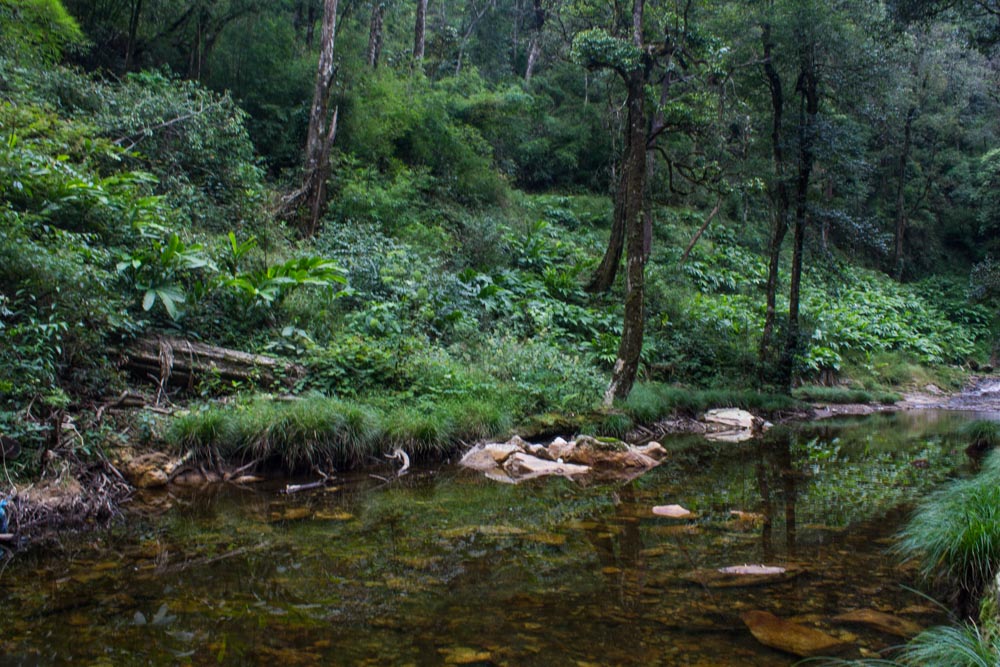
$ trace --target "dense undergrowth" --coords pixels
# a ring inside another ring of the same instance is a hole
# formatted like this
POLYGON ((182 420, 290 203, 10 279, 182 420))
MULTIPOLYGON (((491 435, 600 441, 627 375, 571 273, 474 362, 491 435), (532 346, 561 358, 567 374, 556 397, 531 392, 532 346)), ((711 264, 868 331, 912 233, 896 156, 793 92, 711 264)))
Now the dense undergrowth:
MULTIPOLYGON (((229 96, 161 71, 137 71, 118 79, 59 65, 60 54, 83 48, 85 38, 57 3, 39 2, 17 8, 4 1, 0 94, 0 430, 27 451, 16 468, 60 438, 65 413, 96 408, 146 377, 128 378, 119 361, 130 340, 158 332, 288 359, 306 370, 287 395, 272 399, 274 387, 204 375, 185 388, 166 387, 168 400, 190 404, 183 417, 150 431, 207 456, 266 459, 295 469, 320 458, 339 466, 361 463, 395 445, 440 457, 477 438, 584 431, 619 436, 642 424, 718 406, 739 406, 770 414, 802 408, 799 400, 892 402, 913 381, 955 387, 968 367, 988 364, 994 320, 987 303, 969 300, 967 267, 902 284, 818 241, 811 246, 803 285, 801 334, 794 363, 795 399, 768 383, 772 372, 757 356, 765 314, 766 246, 759 221, 722 214, 682 262, 680 250, 704 220, 696 197, 688 204, 661 202, 655 209, 640 382, 629 399, 609 409, 598 407, 618 348, 623 310, 621 279, 607 295, 590 294, 583 288, 602 254, 613 214, 611 199, 593 178, 607 169, 612 152, 597 107, 564 104, 570 64, 533 88, 488 80, 471 67, 453 75, 416 76, 388 67, 358 78, 337 95, 343 109, 328 210, 317 235, 305 241, 273 216, 274 204, 285 182, 274 170, 288 148, 229 96), (260 157, 247 128, 252 128, 273 153, 260 157)), ((740 210, 735 195, 725 210, 740 210)))
MULTIPOLYGON (((712 226, 684 264, 678 262, 677 240, 688 236, 700 219, 687 209, 664 209, 649 273, 650 295, 642 382, 629 400, 609 412, 597 408, 617 346, 622 311, 617 290, 604 297, 587 294, 582 285, 599 258, 611 213, 611 200, 599 195, 525 194, 509 188, 489 167, 488 127, 470 125, 471 107, 434 111, 450 120, 438 131, 479 139, 470 142, 427 136, 424 141, 468 156, 415 153, 393 156, 395 138, 359 127, 342 155, 334 202, 319 234, 309 243, 298 242, 268 215, 270 188, 256 163, 242 113, 229 98, 153 72, 108 82, 71 69, 37 66, 10 58, 0 61, 5 100, 0 112, 2 191, 0 374, 4 432, 33 443, 45 438, 46 417, 122 390, 130 380, 116 368, 114 350, 148 331, 164 331, 250 351, 286 356, 308 369, 293 391, 309 397, 300 404, 277 404, 253 393, 272 389, 202 377, 182 400, 237 394, 236 407, 197 406, 169 431, 172 442, 211 453, 273 459, 293 468, 315 456, 342 464, 357 463, 394 443, 437 455, 481 437, 559 428, 621 435, 636 425, 726 404, 772 413, 801 406, 788 398, 771 398, 757 356, 763 314, 764 251, 726 221, 712 226), (455 185, 473 200, 433 189, 456 167, 475 182, 455 185)), ((953 365, 987 358, 992 314, 966 297, 963 279, 935 277, 905 286, 828 253, 818 256, 806 275, 803 300, 804 333, 795 373, 803 383, 848 381, 847 389, 802 388, 796 395, 805 400, 889 402, 915 376, 954 387, 953 365)), ((466 75, 461 81, 420 85, 420 103, 387 127, 418 126, 454 86, 472 87, 471 105, 502 102, 509 91, 492 92, 466 75)), ((401 85, 382 78, 374 86, 401 85)))

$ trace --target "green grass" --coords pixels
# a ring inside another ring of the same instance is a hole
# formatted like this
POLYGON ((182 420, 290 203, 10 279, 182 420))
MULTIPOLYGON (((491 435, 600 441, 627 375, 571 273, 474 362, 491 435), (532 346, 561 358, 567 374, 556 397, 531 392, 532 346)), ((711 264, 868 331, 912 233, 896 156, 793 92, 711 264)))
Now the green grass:
POLYGON ((987 633, 969 622, 958 626, 938 626, 930 628, 919 634, 902 647, 895 659, 872 659, 846 660, 831 658, 812 658, 797 664, 815 664, 827 667, 870 666, 903 667, 996 667, 1000 662, 1000 636, 996 633, 987 633))
POLYGON ((397 446, 416 456, 440 456, 454 450, 462 442, 507 434, 513 421, 509 413, 484 401, 468 398, 454 398, 435 404, 412 404, 379 408, 358 402, 321 397, 309 397, 291 401, 276 401, 260 397, 236 404, 206 407, 176 419, 166 433, 166 440, 177 448, 194 451, 200 459, 219 457, 229 460, 261 460, 293 470, 307 468, 314 463, 324 462, 339 467, 356 466, 397 446))
POLYGON ((974 420, 965 425, 962 429, 961 434, 969 444, 970 448, 981 452, 995 448, 1000 444, 1000 422, 989 420, 974 420))
POLYGON ((840 404, 892 404, 903 399, 900 394, 889 391, 872 391, 860 389, 851 389, 840 387, 830 387, 810 385, 797 388, 792 392, 792 396, 798 400, 817 403, 840 404))
POLYGON ((621 409, 637 423, 652 423, 677 414, 692 416, 709 409, 733 407, 768 414, 784 411, 805 409, 805 404, 789 396, 741 390, 725 390, 717 389, 699 390, 654 383, 637 384, 628 399, 621 404, 621 409))
POLYGON ((917 561, 921 576, 928 581, 943 584, 974 603, 984 586, 996 574, 1000 558, 1000 459, 995 453, 989 457, 982 472, 974 478, 954 481, 942 489, 925 498, 901 534, 896 549, 905 559, 917 561))

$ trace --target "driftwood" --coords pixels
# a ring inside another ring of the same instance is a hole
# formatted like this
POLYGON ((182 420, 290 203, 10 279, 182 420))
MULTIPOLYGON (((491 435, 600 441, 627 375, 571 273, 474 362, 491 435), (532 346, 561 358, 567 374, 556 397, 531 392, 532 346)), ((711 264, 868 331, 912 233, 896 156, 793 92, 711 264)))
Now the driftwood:
POLYGON ((248 383, 269 387, 278 384, 288 388, 305 373, 303 367, 273 357, 258 355, 168 336, 155 336, 142 338, 132 342, 124 349, 125 367, 140 378, 152 377, 163 392, 167 386, 193 388, 197 380, 210 379, 248 383))

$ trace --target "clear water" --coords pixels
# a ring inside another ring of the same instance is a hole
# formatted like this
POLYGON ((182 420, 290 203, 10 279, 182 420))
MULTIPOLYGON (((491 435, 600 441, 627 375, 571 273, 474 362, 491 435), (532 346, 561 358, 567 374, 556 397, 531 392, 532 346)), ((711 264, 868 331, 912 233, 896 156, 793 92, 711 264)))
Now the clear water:
POLYGON ((417 471, 389 485, 366 474, 342 475, 333 489, 284 497, 277 483, 246 489, 223 486, 209 491, 150 495, 136 502, 125 524, 110 532, 66 536, 62 549, 19 555, 0 573, 0 665, 79 664, 492 665, 791 665, 797 658, 758 644, 739 618, 742 612, 760 608, 817 628, 853 643, 853 655, 868 655, 900 642, 899 638, 831 620, 834 615, 857 608, 874 608, 927 625, 943 621, 940 611, 903 586, 916 585, 912 571, 886 552, 913 502, 948 476, 964 473, 963 443, 953 434, 967 415, 935 412, 887 415, 774 429, 760 442, 720 445, 689 436, 666 442, 671 457, 657 469, 630 483, 581 486, 557 478, 515 487, 498 484, 446 465, 417 471), (747 563, 799 567, 799 576, 778 584, 733 588, 708 588, 684 578, 692 571, 747 563), (650 512, 652 505, 680 503, 697 514, 690 520, 661 519, 650 512), (732 519, 730 510, 768 514, 772 521, 732 519))

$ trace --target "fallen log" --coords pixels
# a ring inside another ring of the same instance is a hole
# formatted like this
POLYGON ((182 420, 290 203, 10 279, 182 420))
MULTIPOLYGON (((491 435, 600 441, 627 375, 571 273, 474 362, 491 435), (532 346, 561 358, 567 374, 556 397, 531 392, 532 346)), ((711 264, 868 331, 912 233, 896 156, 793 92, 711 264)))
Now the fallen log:
POLYGON ((264 387, 282 386, 290 387, 305 374, 303 367, 277 358, 249 353, 168 336, 148 336, 129 343, 123 351, 124 367, 139 378, 151 378, 159 384, 161 390, 168 386, 192 389, 199 380, 215 379, 230 382, 234 381, 264 387))

